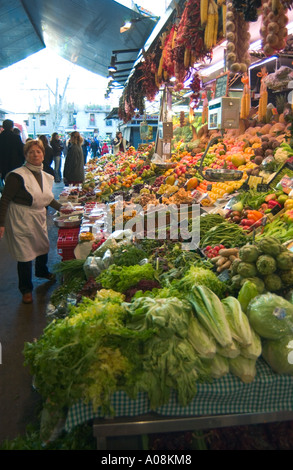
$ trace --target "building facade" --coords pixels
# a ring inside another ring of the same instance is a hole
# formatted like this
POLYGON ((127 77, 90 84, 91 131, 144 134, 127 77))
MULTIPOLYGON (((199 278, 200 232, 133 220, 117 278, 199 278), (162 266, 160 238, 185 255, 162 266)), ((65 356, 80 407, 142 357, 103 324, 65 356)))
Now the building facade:
POLYGON ((115 136, 118 124, 118 119, 114 118, 107 118, 110 110, 109 106, 87 105, 82 110, 68 105, 67 110, 62 112, 62 118, 57 129, 55 128, 52 113, 48 111, 44 112, 28 113, 9 113, 4 117, 11 119, 15 122, 20 124, 24 123, 27 129, 28 136, 33 138, 43 134, 51 136, 53 132, 57 132, 62 136, 67 136, 75 130, 79 131, 86 138, 90 139, 96 136, 102 141, 106 141, 110 142, 115 136))

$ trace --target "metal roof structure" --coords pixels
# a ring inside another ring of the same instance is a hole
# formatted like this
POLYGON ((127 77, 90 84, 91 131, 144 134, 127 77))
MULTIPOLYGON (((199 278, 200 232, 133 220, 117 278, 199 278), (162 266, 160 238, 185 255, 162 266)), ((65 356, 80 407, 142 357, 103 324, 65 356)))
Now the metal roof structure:
POLYGON ((0 55, 0 70, 9 66, 47 47, 55 51, 58 55, 71 62, 103 77, 107 76, 113 50, 123 54, 119 59, 130 62, 130 68, 137 59, 139 53, 157 23, 151 19, 112 0, 0 0, 0 36, 1 40, 0 55), (120 28, 124 21, 139 18, 138 22, 133 25, 130 31, 120 34, 120 28))

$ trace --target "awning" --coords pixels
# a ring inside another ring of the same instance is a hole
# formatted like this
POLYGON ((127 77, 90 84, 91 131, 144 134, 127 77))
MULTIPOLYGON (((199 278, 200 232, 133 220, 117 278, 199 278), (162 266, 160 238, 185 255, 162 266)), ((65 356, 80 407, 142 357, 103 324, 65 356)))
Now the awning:
POLYGON ((0 69, 7 67, 47 47, 53 50, 65 59, 92 72, 104 77, 108 77, 108 69, 113 51, 137 50, 129 53, 124 52, 120 59, 124 61, 130 61, 129 70, 138 57, 137 49, 141 50, 152 31, 156 23, 152 20, 112 0, 82 0, 78 2, 74 0, 11 0, 0 2, 0 35, 1 39, 0 54, 0 69), (132 19, 142 17, 142 21, 135 23, 129 31, 121 34, 120 28, 125 20, 132 19))

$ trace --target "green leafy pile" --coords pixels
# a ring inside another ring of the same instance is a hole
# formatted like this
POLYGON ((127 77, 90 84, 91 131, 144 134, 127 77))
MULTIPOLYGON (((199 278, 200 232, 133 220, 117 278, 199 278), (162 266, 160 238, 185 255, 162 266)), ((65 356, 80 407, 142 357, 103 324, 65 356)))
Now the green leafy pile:
POLYGON ((218 297, 222 298, 227 290, 226 284, 220 280, 214 272, 207 268, 199 266, 191 266, 184 276, 181 279, 172 281, 172 285, 183 295, 193 290, 197 286, 204 286, 210 288, 218 297))
POLYGON ((186 406, 196 395, 198 380, 210 380, 209 365, 203 362, 191 343, 187 340, 192 311, 189 304, 175 297, 154 298, 146 297, 140 297, 129 304, 128 310, 130 314, 127 323, 128 328, 142 332, 150 329, 155 331, 155 335, 143 343, 142 364, 142 372, 136 385, 138 389, 147 392, 151 408, 154 409, 168 402, 171 390, 176 390, 178 401, 182 406, 186 406))
POLYGON ((144 259, 147 258, 147 252, 142 249, 134 245, 126 246, 121 245, 123 246, 120 246, 114 251, 113 256, 113 264, 116 264, 118 266, 132 266, 137 264, 144 259))
POLYGON ((101 284, 103 288, 108 289, 112 289, 119 292, 123 293, 132 287, 136 285, 139 281, 144 280, 156 280, 156 272, 154 267, 151 264, 147 263, 142 265, 126 266, 119 266, 112 264, 108 269, 104 271, 98 276, 97 281, 101 284))
POLYGON ((132 331, 124 327, 126 311, 123 305, 124 297, 117 292, 100 290, 95 300, 85 299, 77 306, 72 306, 66 318, 52 321, 44 330, 43 334, 37 341, 25 344, 24 350, 25 362, 35 379, 35 386, 50 409, 64 410, 80 400, 93 403, 94 408, 100 406, 107 412, 112 412, 110 398, 113 392, 120 388, 127 390, 131 393, 135 376, 135 370, 139 368, 138 342, 145 338, 145 334, 132 331))

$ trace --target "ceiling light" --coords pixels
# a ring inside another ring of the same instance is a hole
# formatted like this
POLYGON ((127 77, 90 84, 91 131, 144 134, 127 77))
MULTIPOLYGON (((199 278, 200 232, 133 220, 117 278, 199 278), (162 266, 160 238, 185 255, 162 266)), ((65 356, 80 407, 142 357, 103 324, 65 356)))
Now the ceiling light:
POLYGON ((117 71, 117 67, 115 66, 111 66, 111 64, 108 68, 108 71, 114 73, 117 71))
POLYGON ((146 16, 148 15, 138 18, 134 18, 130 20, 127 20, 120 29, 120 33, 123 33, 129 30, 133 24, 141 21, 146 19, 150 19, 156 21, 160 20, 159 19, 159 17, 155 16, 146 16))
POLYGON ((120 33, 123 33, 127 31, 131 28, 132 24, 132 21, 126 21, 122 27, 120 29, 120 33))

